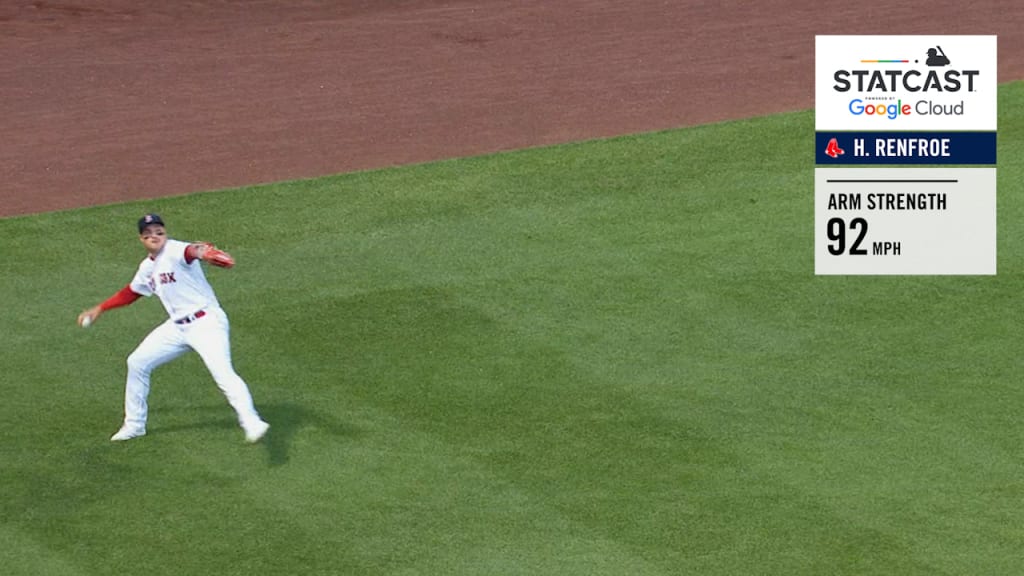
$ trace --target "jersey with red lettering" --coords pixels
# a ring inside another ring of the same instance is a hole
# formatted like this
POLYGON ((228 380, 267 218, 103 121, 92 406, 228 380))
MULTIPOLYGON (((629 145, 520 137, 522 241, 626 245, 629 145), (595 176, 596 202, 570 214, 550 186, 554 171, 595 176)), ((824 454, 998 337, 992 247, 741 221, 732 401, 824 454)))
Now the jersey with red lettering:
POLYGON ((159 253, 154 257, 147 256, 140 264, 137 272, 130 284, 131 290, 143 296, 157 295, 172 320, 187 316, 205 308, 220 307, 218 300, 204 273, 200 260, 196 259, 189 262, 186 257, 186 250, 191 244, 169 238, 159 253))

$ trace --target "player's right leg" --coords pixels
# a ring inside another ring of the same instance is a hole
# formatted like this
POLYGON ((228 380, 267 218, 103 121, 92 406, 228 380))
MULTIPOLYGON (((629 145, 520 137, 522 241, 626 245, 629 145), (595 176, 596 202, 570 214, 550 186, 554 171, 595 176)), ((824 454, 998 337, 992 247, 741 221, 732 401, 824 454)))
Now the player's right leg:
POLYGON ((150 375, 155 368, 184 354, 189 348, 177 327, 170 321, 166 321, 151 332, 128 357, 124 407, 125 417, 122 428, 110 439, 114 441, 125 440, 144 435, 148 414, 148 405, 147 400, 150 388, 150 375))

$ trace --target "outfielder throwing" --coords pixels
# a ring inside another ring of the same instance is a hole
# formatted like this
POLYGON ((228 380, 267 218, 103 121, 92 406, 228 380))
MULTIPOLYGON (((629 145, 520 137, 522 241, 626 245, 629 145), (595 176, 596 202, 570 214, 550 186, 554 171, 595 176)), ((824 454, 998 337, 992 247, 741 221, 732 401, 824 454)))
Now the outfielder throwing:
POLYGON ((125 397, 125 417, 122 427, 111 437, 111 441, 123 441, 145 435, 148 412, 147 400, 150 388, 150 376, 154 369, 192 349, 198 353, 220 389, 236 413, 247 442, 254 443, 264 437, 270 426, 257 413, 247 384, 234 370, 231 359, 228 319, 205 276, 201 261, 227 269, 235 265, 232 257, 208 243, 188 243, 168 238, 164 223, 158 214, 147 214, 137 222, 140 239, 148 253, 131 282, 109 299, 80 313, 77 323, 88 327, 105 311, 130 304, 144 296, 157 295, 169 315, 168 320, 156 327, 128 357, 125 397))

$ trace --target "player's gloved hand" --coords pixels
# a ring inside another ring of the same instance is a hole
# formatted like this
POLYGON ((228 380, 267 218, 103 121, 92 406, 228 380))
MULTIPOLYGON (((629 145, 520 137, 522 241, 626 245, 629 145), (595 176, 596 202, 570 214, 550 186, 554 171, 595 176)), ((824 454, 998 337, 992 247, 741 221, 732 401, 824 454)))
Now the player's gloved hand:
POLYGON ((234 266, 235 262, 231 255, 217 248, 212 244, 208 243, 204 243, 201 251, 200 258, 204 261, 216 266, 224 268, 230 268, 234 266))

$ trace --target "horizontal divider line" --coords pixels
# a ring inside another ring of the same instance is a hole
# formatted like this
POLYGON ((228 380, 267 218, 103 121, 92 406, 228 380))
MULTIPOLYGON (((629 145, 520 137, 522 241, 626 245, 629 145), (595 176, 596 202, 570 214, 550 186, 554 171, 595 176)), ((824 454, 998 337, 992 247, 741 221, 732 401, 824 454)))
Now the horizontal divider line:
POLYGON ((957 183, 958 179, 827 179, 826 183, 957 183))

